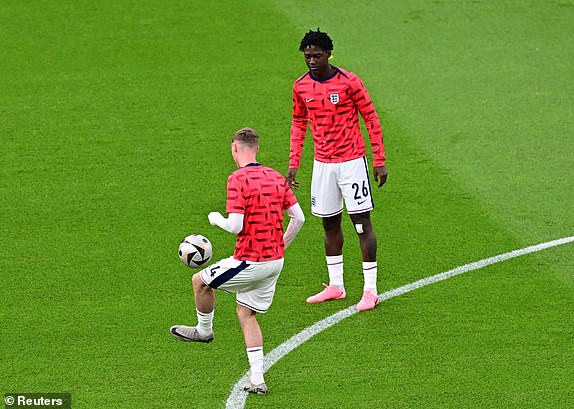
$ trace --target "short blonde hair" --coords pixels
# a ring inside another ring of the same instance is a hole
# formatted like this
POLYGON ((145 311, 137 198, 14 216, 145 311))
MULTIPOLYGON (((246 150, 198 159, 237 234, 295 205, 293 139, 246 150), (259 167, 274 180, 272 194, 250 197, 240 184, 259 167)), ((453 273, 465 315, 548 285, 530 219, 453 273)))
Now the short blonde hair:
POLYGON ((235 133, 231 141, 236 141, 242 143, 242 144, 251 148, 254 148, 258 146, 259 137, 257 133, 254 129, 250 128, 242 128, 235 133))

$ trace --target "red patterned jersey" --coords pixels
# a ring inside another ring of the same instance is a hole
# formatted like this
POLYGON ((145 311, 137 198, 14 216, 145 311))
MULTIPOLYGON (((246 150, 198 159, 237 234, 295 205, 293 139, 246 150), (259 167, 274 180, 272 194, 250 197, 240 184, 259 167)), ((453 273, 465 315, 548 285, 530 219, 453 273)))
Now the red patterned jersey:
POLYGON ((374 167, 385 166, 385 156, 381 126, 375 109, 371 99, 360 78, 355 74, 334 66, 335 72, 332 76, 324 80, 320 80, 308 72, 298 79, 293 85, 293 113, 290 137, 290 169, 299 167, 308 122, 310 121, 315 151, 315 159, 321 162, 332 163, 344 162, 365 156, 365 144, 360 129, 358 113, 363 117, 373 149, 374 167))
POLYGON ((243 230, 238 234, 234 256, 235 260, 258 261, 266 261, 280 259, 284 256, 283 225, 284 210, 288 209, 297 203, 297 199, 283 176, 273 169, 257 164, 250 164, 232 173, 228 179, 226 213, 236 213, 244 215, 243 230))

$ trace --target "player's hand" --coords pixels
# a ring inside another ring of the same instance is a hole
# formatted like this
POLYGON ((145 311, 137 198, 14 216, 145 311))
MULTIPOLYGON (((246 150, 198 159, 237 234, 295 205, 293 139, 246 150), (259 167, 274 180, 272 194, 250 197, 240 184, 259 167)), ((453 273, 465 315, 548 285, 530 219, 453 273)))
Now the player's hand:
POLYGON ((289 169, 286 176, 285 177, 290 187, 295 190, 299 188, 300 183, 295 180, 298 169, 296 168, 289 168, 289 169))
POLYGON ((220 225, 217 223, 224 219, 224 217, 218 212, 210 212, 208 215, 208 219, 211 225, 216 226, 220 225))
POLYGON ((386 182, 387 178, 387 170, 385 166, 381 166, 379 167, 374 167, 374 178, 377 183, 378 181, 378 187, 380 187, 386 182))

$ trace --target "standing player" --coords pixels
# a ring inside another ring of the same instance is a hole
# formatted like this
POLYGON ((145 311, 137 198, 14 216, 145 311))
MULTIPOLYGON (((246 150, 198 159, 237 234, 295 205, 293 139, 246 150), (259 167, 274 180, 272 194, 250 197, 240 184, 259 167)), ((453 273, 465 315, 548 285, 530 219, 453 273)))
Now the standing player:
POLYGON ((387 174, 381 126, 371 99, 360 78, 353 73, 328 63, 333 49, 332 39, 325 33, 318 30, 308 32, 301 41, 299 50, 303 52, 309 71, 294 82, 293 91, 293 114, 290 135, 290 163, 286 178, 293 189, 300 187, 296 179, 308 123, 310 121, 315 151, 311 191, 312 197, 312 214, 322 218, 325 235, 326 258, 330 284, 321 292, 308 298, 306 302, 313 303, 346 297, 343 280, 343 235, 341 227, 343 202, 359 236, 363 261, 364 289, 362 298, 356 308, 361 311, 372 309, 378 304, 377 287, 377 240, 371 224, 370 211, 374 208, 367 164, 364 140, 360 130, 358 112, 363 117, 369 135, 374 157, 374 178, 380 188, 386 182, 387 174))
POLYGON ((257 133, 253 129, 243 128, 236 132, 232 140, 232 155, 239 169, 228 178, 226 211, 230 216, 226 219, 218 212, 211 212, 208 216, 210 223, 237 235, 236 247, 233 256, 218 262, 195 274, 192 279, 198 323, 196 327, 179 325, 171 327, 170 331, 178 340, 192 342, 211 342, 214 338, 212 327, 215 302, 214 288, 236 294, 237 313, 244 337, 251 370, 251 380, 243 389, 251 393, 264 394, 268 392, 263 375, 263 339, 261 330, 256 318, 256 313, 265 313, 271 305, 275 291, 276 283, 284 263, 284 250, 293 240, 304 223, 304 215, 294 195, 283 176, 274 170, 256 163, 256 155, 259 149, 257 133), (283 213, 285 209, 291 218, 287 230, 283 233, 283 213))

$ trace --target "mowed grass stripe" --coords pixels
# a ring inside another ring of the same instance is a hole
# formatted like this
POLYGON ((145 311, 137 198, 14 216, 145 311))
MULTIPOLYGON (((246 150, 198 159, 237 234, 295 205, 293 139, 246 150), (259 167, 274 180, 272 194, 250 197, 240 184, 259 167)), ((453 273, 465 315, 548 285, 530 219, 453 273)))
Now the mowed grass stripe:
POLYGON ((281 65, 260 64, 280 54, 281 34, 275 30, 284 23, 261 2, 240 5, 229 1, 202 7, 185 2, 133 4, 127 1, 95 5, 88 2, 2 5, 11 19, 2 25, 2 43, 18 51, 1 61, 2 115, 2 203, 2 304, 2 384, 9 390, 71 391, 75 407, 209 407, 212 402, 225 400, 228 378, 248 365, 231 298, 218 302, 218 337, 226 341, 219 350, 186 348, 173 340, 167 330, 174 322, 194 320, 188 270, 179 261, 176 253, 179 240, 191 232, 206 232, 216 247, 216 257, 228 257, 233 247, 233 237, 207 224, 208 211, 224 211, 226 178, 235 167, 229 154, 229 138, 240 126, 253 126, 265 135, 263 161, 276 166, 287 161, 288 142, 279 126, 290 110, 290 74, 280 72, 281 65))
MULTIPOLYGON (((97 7, 86 3, 39 5, 8 4, 10 19, 0 32, 13 53, 0 60, 5 75, 2 85, 2 133, 8 143, 2 149, 2 242, 2 320, 3 382, 13 391, 25 386, 38 390, 70 390, 78 407, 210 407, 225 400, 229 385, 246 367, 242 338, 235 318, 233 297, 218 297, 215 348, 196 348, 172 342, 165 330, 175 322, 193 320, 188 270, 179 264, 174 251, 181 236, 199 230, 213 240, 217 258, 230 255, 233 238, 207 225, 206 212, 223 209, 226 176, 234 169, 228 154, 230 133, 242 125, 255 126, 264 136, 261 161, 276 167, 287 166, 291 82, 304 68, 296 48, 309 16, 294 23, 268 9, 266 2, 243 4, 221 2, 206 8, 179 2, 170 4, 118 2, 97 7)), ((497 284, 479 274, 452 287, 444 282, 445 297, 433 296, 411 306, 407 296, 392 301, 381 321, 372 322, 367 316, 333 334, 328 330, 319 344, 309 342, 302 357, 288 357, 268 374, 274 395, 252 403, 260 407, 278 402, 317 407, 357 407, 360 397, 369 394, 378 406, 420 407, 421 400, 437 407, 461 402, 450 395, 484 397, 472 389, 477 383, 518 402, 534 402, 535 392, 543 393, 565 373, 563 367, 546 374, 564 351, 564 321, 553 321, 569 300, 557 277, 567 283, 572 255, 551 251, 558 256, 536 256, 537 268, 517 263, 530 285, 504 269, 497 284), (528 380, 514 390, 513 369, 524 369, 536 351, 534 330, 548 324, 543 345, 553 345, 524 374, 544 373, 548 382, 528 380), (489 371, 482 348, 466 352, 459 347, 478 333, 497 347, 496 372, 489 371), (328 363, 333 351, 344 360, 326 380, 322 361, 328 363), (381 375, 365 383, 363 362, 375 363, 381 375), (446 393, 438 393, 464 368, 465 380, 446 393), (514 296, 495 304, 498 287, 514 296), (293 393, 299 378, 310 380, 306 390, 293 393), (521 356, 527 361, 505 370, 503 364, 521 356), (509 320, 517 341, 505 341, 509 320), (489 316, 506 318, 499 323, 484 320, 489 316), (522 312, 513 321, 506 310, 522 312), (389 328, 388 337, 381 337, 380 328, 389 328), (500 387, 490 379, 504 379, 500 387), (483 297, 475 296, 479 283, 483 297)), ((418 128, 428 120, 427 108, 444 106, 445 95, 427 92, 433 103, 415 98, 422 71, 410 63, 389 72, 405 74, 383 77, 379 68, 391 61, 398 68, 403 53, 421 59, 422 48, 402 47, 398 38, 393 56, 361 47, 347 58, 341 51, 335 62, 361 74, 380 108, 387 136, 391 176, 388 186, 376 197, 382 256, 381 282, 386 290, 419 279, 423 271, 437 271, 523 244, 522 231, 549 238, 557 225, 539 214, 564 215, 561 230, 573 225, 556 193, 537 213, 529 211, 530 200, 522 200, 516 220, 479 202, 491 187, 478 195, 460 187, 466 173, 446 167, 440 153, 421 148, 420 138, 437 138, 441 133, 426 134, 418 128)), ((286 334, 292 334, 342 308, 335 303, 308 310, 303 301, 325 277, 320 223, 311 219, 290 253, 273 310, 262 318, 268 351, 283 342, 286 334)), ((337 24, 339 44, 359 44, 363 32, 375 33, 380 26, 392 34, 412 36, 412 45, 424 36, 431 42, 438 32, 399 29, 400 20, 374 24, 369 16, 356 31, 353 24, 337 24)), ((354 234, 347 220, 348 305, 355 303, 363 285, 354 234)), ((316 8, 315 13, 333 13, 342 22, 356 19, 346 8, 316 8)), ((417 2, 392 8, 417 22, 417 2)), ((473 147, 463 143, 455 149, 458 158, 472 157, 473 147)), ((299 171, 305 188, 310 185, 309 166, 299 171)), ((564 401, 567 389, 560 388, 554 403, 564 401)), ((303 190, 298 194, 305 210, 310 202, 303 190)), ((456 119, 457 105, 448 105, 449 115, 456 119)), ((546 154, 555 168, 562 158, 546 154)), ((539 190, 532 190, 533 197, 543 203, 539 190)), ((311 163, 308 143, 305 163, 311 163)), ((373 19, 381 9, 371 7, 373 19)))
MULTIPOLYGON (((400 296, 428 285, 437 283, 459 275, 479 269, 514 258, 574 242, 574 236, 555 240, 516 250, 464 265, 436 275, 424 278, 420 280, 386 292, 379 295, 379 301, 383 302, 392 298, 400 296)), ((315 336, 357 313, 355 304, 314 324, 288 339, 265 356, 265 372, 288 354, 315 336)), ((243 408, 249 394, 243 391, 243 386, 249 381, 250 371, 239 379, 232 389, 226 403, 226 409, 236 409, 243 408)))

